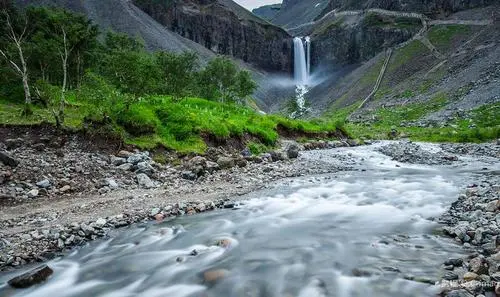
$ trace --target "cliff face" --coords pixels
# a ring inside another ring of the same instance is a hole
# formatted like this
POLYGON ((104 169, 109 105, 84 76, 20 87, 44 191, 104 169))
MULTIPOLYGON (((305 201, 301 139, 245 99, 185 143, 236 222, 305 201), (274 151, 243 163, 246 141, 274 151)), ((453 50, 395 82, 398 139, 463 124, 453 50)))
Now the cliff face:
POLYGON ((377 27, 368 27, 361 25, 334 28, 312 39, 312 63, 313 67, 321 66, 340 66, 350 64, 356 64, 368 60, 387 48, 401 43, 411 38, 418 30, 401 29, 377 27))
POLYGON ((351 64, 356 64, 370 59, 385 49, 396 45, 406 41, 413 37, 421 28, 421 22, 417 19, 407 19, 369 14, 365 16, 346 16, 337 18, 319 23, 311 31, 303 33, 311 36, 312 44, 312 64, 314 68, 320 65, 334 67, 351 64))
POLYGON ((152 17, 169 29, 212 50, 216 53, 235 57, 266 70, 290 73, 293 69, 292 60, 292 40, 290 35, 282 29, 272 25, 254 15, 230 0, 174 0, 168 1, 134 0, 135 4, 152 17))
POLYGON ((358 1, 342 0, 330 0, 324 11, 316 18, 318 18, 335 9, 348 10, 375 8, 398 11, 415 12, 431 15, 446 15, 458 11, 491 5, 498 2, 498 0, 428 0, 381 0, 377 1, 363 0, 358 1))

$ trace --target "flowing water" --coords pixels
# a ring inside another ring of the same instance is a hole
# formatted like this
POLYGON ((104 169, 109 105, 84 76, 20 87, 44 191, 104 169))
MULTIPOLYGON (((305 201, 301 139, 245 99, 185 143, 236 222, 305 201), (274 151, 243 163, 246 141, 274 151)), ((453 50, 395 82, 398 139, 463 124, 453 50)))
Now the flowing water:
POLYGON ((461 255, 462 249, 452 241, 434 234, 438 225, 429 219, 442 213, 455 198, 475 169, 468 165, 459 167, 410 165, 397 163, 367 147, 303 153, 302 158, 321 159, 332 164, 346 163, 354 169, 343 173, 288 179, 269 189, 250 194, 236 210, 222 210, 189 217, 181 217, 158 224, 153 223, 134 227, 116 233, 110 240, 93 243, 65 257, 47 263, 56 271, 47 283, 22 291, 9 290, 4 282, 14 275, 0 276, 0 296, 51 296, 58 297, 81 296, 112 297, 145 296, 149 297, 182 296, 230 297, 239 296, 265 297, 368 296, 434 296, 436 288, 407 278, 437 280, 441 263, 449 257, 461 255), (215 282, 205 282, 203 272, 224 269, 225 276, 215 282), (221 240, 225 240, 225 246, 215 244, 221 240))
POLYGON ((308 70, 306 54, 306 50, 303 42, 300 37, 295 37, 293 41, 294 43, 294 72, 295 80, 297 85, 307 85, 308 81, 308 70))

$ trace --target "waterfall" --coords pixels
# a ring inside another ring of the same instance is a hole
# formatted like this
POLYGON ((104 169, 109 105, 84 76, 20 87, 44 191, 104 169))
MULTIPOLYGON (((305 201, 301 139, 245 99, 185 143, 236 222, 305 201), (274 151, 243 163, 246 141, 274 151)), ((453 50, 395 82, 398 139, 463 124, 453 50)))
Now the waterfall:
POLYGON ((295 80, 297 85, 306 85, 307 83, 308 75, 306 57, 306 53, 302 39, 299 37, 295 37, 293 41, 294 41, 294 72, 295 80))
POLYGON ((309 36, 308 35, 305 39, 306 45, 306 53, 307 73, 307 78, 309 79, 310 74, 311 56, 311 41, 309 36))
POLYGON ((307 110, 306 105, 306 100, 305 95, 309 90, 308 86, 309 82, 310 71, 311 43, 310 37, 304 37, 305 44, 301 37, 295 37, 293 41, 294 43, 294 75, 296 87, 296 92, 295 101, 296 99, 297 110, 290 116, 294 117, 299 117, 304 114, 307 110))

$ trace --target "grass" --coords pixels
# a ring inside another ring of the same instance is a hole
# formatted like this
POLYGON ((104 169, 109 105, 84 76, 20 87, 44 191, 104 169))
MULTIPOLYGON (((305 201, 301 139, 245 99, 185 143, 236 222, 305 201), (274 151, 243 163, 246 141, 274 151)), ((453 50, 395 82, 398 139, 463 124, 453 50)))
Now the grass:
MULTIPOLYGON (((368 125, 349 123, 345 124, 345 128, 349 134, 354 138, 365 139, 388 139, 388 133, 393 129, 397 129, 397 131, 415 141, 444 142, 482 142, 500 138, 500 103, 495 103, 482 106, 469 112, 469 119, 457 119, 448 126, 444 127, 401 127, 401 123, 420 119, 430 113, 438 110, 444 106, 449 99, 447 94, 441 92, 436 94, 430 101, 424 104, 419 103, 409 104, 405 106, 395 107, 380 109, 375 112, 376 122, 372 124, 368 125)), ((335 115, 329 115, 329 117, 347 117, 350 113, 349 108, 338 110, 335 115)))
MULTIPOLYGON (((262 115, 250 108, 234 104, 223 104, 198 98, 187 98, 175 103, 170 97, 149 97, 122 109, 114 117, 113 129, 123 136, 125 143, 134 145, 143 149, 150 149, 160 146, 180 152, 188 152, 203 153, 207 146, 205 141, 207 137, 221 142, 229 138, 239 138, 243 139, 246 134, 254 137, 262 146, 254 145, 254 150, 259 151, 265 146, 273 146, 279 138, 279 131, 285 131, 291 135, 319 137, 337 131, 337 125, 331 121, 318 120, 314 121, 293 120, 275 115, 262 115)), ((55 123, 52 115, 48 109, 35 105, 33 115, 27 118, 20 116, 23 105, 0 99, 0 124, 9 125, 34 125, 42 123, 55 123)), ((66 120, 66 125, 72 128, 81 129, 85 118, 90 115, 94 118, 93 111, 84 104, 75 103, 67 109, 66 120)))
POLYGON ((446 51, 450 49, 453 45, 452 41, 456 37, 462 35, 468 35, 471 30, 470 26, 464 25, 460 25, 449 25, 435 26, 431 28, 428 32, 428 39, 438 50, 442 51, 446 51))
POLYGON ((417 40, 413 40, 405 46, 397 50, 393 55, 387 69, 389 73, 394 71, 403 65, 407 63, 412 59, 423 54, 428 50, 421 42, 417 40))

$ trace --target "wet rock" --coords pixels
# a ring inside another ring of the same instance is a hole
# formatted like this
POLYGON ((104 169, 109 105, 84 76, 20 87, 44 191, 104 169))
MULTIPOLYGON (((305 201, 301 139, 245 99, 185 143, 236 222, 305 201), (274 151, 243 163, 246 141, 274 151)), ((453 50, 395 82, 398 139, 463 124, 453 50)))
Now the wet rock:
POLYGON ((19 165, 19 161, 15 159, 5 152, 0 151, 0 162, 1 162, 6 165, 11 167, 15 167, 19 165))
POLYGON ((164 220, 165 216, 163 214, 159 213, 154 216, 154 217, 157 223, 158 222, 162 222, 164 220))
POLYGON ((361 268, 354 268, 352 271, 352 275, 356 277, 368 277, 372 275, 372 272, 369 271, 361 268))
POLYGON ((456 290, 449 292, 444 296, 448 297, 474 297, 474 295, 473 295, 466 290, 460 289, 461 290, 456 290))
POLYGON ((463 277, 464 280, 468 281, 477 280, 479 278, 478 274, 477 274, 473 272, 466 272, 463 277))
POLYGON ((460 277, 455 273, 450 271, 449 271, 445 273, 443 277, 444 280, 449 280, 447 281, 456 280, 460 277))
POLYGON ((37 268, 33 270, 16 277, 8 281, 8 283, 11 287, 18 288, 27 288, 45 281, 53 274, 53 270, 47 265, 42 266, 37 268))
POLYGON ((146 174, 142 173, 136 175, 137 182, 141 187, 149 189, 154 187, 154 183, 151 180, 146 174))
POLYGON ((458 258, 451 258, 447 260, 443 263, 446 265, 451 265, 457 267, 462 265, 463 261, 462 259, 458 258))
POLYGON ((212 283, 216 282, 221 279, 227 276, 228 275, 228 271, 223 269, 218 269, 216 270, 212 270, 204 272, 203 275, 204 282, 208 283, 212 283))
POLYGON ((225 202, 223 206, 225 209, 230 209, 235 207, 235 203, 233 202, 225 202))
POLYGON ((229 248, 231 245, 231 240, 229 239, 221 239, 216 241, 216 245, 224 248, 229 248))
POLYGON ((217 163, 221 169, 226 169, 231 168, 235 166, 235 161, 233 158, 229 157, 220 157, 217 159, 217 163))
POLYGON ((478 257, 471 259, 469 263, 470 267, 470 271, 479 275, 488 273, 488 266, 487 264, 482 257, 478 257))

